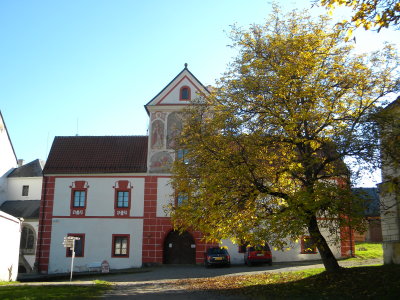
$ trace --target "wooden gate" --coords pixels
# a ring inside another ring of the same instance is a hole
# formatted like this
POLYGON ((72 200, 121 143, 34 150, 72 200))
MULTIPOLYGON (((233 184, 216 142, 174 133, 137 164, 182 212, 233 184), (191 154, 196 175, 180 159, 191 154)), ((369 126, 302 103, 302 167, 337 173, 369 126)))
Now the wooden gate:
POLYGON ((164 244, 164 264, 196 264, 196 253, 195 242, 193 237, 190 233, 186 231, 181 234, 177 231, 171 231, 165 239, 164 244))

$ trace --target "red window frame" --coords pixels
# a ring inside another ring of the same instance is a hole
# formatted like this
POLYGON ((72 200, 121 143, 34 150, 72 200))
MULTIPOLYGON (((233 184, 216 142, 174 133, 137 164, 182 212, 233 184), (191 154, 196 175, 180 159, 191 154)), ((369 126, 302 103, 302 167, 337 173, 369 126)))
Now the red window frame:
POLYGON ((182 101, 190 101, 191 99, 191 91, 190 87, 185 85, 180 88, 179 96, 179 100, 182 101), (183 98, 183 90, 186 89, 187 89, 188 96, 187 98, 183 98))
POLYGON ((87 182, 88 181, 74 181, 70 187, 71 189, 71 194, 70 211, 70 215, 74 217, 82 217, 86 215, 86 210, 88 198, 88 190, 89 186, 87 182), (74 206, 75 194, 75 192, 84 192, 85 194, 85 199, 84 206, 74 206))
POLYGON ((126 217, 130 216, 131 202, 132 187, 130 182, 127 180, 119 180, 121 181, 117 181, 114 187, 115 191, 114 198, 114 216, 119 217, 126 217), (128 192, 128 206, 126 207, 118 207, 118 196, 119 192, 128 192))
POLYGON ((112 242, 111 257, 120 258, 129 258, 130 244, 130 235, 128 234, 112 234, 112 242), (115 250, 116 240, 117 239, 119 238, 123 238, 127 239, 127 243, 126 254, 115 254, 115 250))
POLYGON ((302 236, 301 239, 301 254, 315 254, 317 253, 317 249, 316 246, 310 247, 307 244, 307 241, 309 241, 308 243, 312 243, 311 237, 309 236, 302 236))
MULTIPOLYGON (((67 236, 79 237, 81 242, 82 248, 81 255, 79 255, 75 254, 75 257, 84 257, 85 243, 85 234, 83 233, 68 233, 67 236)), ((72 257, 72 250, 71 252, 70 248, 66 248, 66 257, 72 257)), ((76 241, 75 242, 76 244, 76 241)))

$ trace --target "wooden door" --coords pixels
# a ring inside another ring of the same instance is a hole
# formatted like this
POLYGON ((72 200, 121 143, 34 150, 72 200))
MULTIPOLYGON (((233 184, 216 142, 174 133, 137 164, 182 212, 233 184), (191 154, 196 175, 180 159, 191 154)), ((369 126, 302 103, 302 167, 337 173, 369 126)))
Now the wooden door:
POLYGON ((164 264, 196 264, 196 253, 195 242, 193 237, 190 233, 186 231, 181 234, 177 231, 171 231, 165 239, 164 244, 164 264))

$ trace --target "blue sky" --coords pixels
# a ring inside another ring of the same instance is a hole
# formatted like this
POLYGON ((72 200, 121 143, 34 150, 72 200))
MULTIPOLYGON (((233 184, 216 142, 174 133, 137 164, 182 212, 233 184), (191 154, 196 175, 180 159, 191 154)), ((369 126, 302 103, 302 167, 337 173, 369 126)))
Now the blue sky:
MULTIPOLYGON (((221 76, 234 53, 228 46, 230 42, 228 33, 232 24, 248 27, 251 23, 262 23, 270 12, 271 2, 263 0, 206 0, 200 1, 160 0, 138 1, 108 0, 30 1, 1 0, 0 5, 0 107, 18 158, 24 159, 28 162, 38 158, 45 160, 55 135, 143 135, 147 134, 148 118, 143 106, 151 99, 182 70, 186 61, 193 74, 205 85, 213 84, 221 76)), ((380 34, 362 32, 356 37, 359 47, 369 49, 378 46, 383 38, 399 43, 399 32, 384 31, 380 34)), ((278 3, 286 10, 311 6, 312 0, 282 0, 278 3)), ((316 15, 323 11, 312 8, 316 15)))

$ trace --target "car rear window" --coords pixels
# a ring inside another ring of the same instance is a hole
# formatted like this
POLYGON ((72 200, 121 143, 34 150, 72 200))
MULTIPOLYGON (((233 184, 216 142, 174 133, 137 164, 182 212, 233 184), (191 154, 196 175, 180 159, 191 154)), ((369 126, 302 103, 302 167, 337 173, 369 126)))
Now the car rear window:
POLYGON ((270 251, 270 249, 269 245, 263 245, 265 246, 258 245, 254 247, 248 247, 248 251, 270 251))
POLYGON ((226 249, 216 248, 210 248, 208 251, 209 254, 225 254, 227 253, 226 249))

